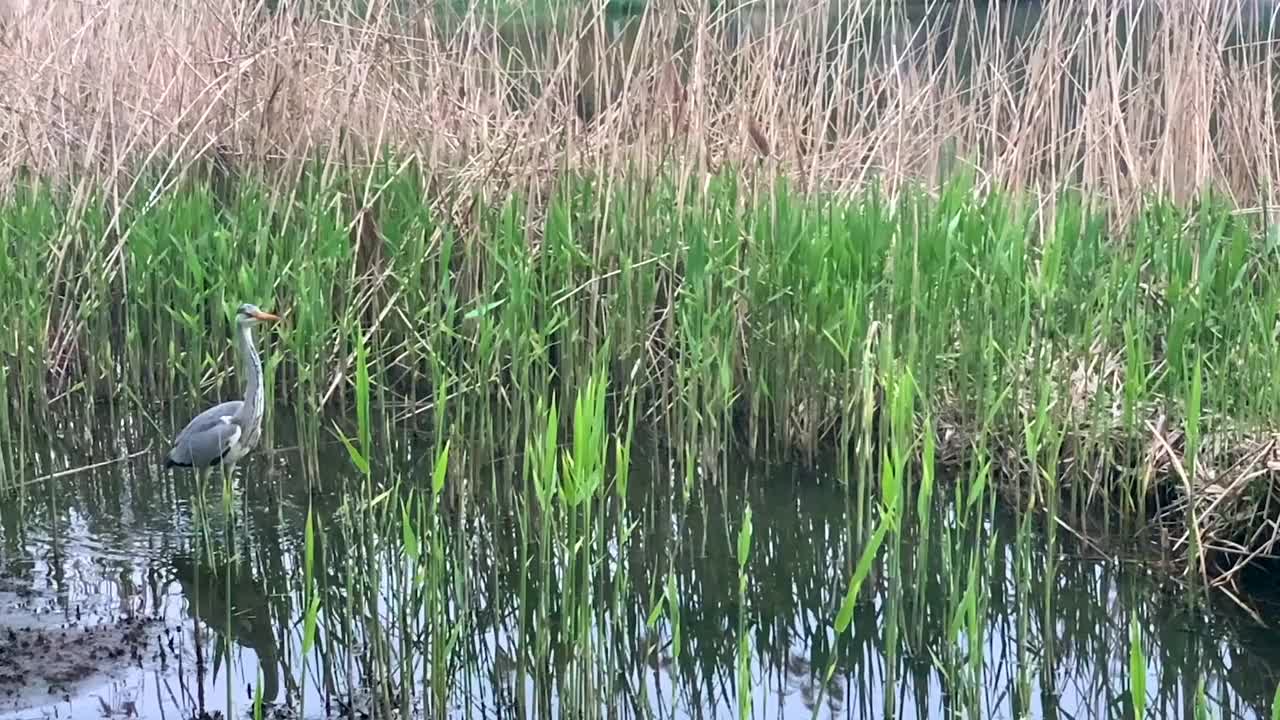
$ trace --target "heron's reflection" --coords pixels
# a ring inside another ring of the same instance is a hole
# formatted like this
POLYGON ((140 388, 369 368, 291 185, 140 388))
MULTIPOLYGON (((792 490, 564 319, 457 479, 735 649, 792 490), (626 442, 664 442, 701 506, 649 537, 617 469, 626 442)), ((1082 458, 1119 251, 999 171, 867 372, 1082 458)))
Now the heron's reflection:
POLYGON ((287 617, 287 611, 282 615, 265 589, 263 580, 255 576, 246 563, 233 561, 210 563, 207 559, 178 554, 169 563, 187 601, 187 610, 192 619, 205 625, 226 641, 254 651, 263 676, 262 699, 266 704, 280 701, 280 677, 291 678, 280 651, 280 640, 275 633, 277 629, 287 625, 277 619, 287 617))

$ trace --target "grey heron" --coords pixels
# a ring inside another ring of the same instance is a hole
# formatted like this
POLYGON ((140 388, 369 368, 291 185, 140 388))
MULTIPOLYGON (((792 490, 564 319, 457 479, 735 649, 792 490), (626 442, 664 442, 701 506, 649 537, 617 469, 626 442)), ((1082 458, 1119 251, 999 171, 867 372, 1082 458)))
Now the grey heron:
POLYGON ((236 320, 237 344, 246 373, 244 399, 223 402, 198 414, 178 433, 165 463, 166 467, 194 467, 203 479, 212 468, 221 465, 228 472, 255 447, 259 439, 264 408, 264 393, 261 361, 254 344, 251 328, 264 321, 279 321, 278 316, 262 311, 254 304, 243 304, 237 309, 236 320))

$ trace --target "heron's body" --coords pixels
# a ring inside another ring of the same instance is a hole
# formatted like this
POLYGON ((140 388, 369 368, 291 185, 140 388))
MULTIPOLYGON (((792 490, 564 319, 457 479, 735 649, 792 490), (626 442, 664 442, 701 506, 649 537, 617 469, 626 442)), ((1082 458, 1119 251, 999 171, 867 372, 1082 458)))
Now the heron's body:
POLYGON ((194 417, 176 438, 167 460, 167 466, 190 467, 211 467, 223 464, 234 464, 244 457, 256 444, 257 436, 245 438, 243 427, 235 421, 243 405, 243 401, 236 400, 222 403, 207 410, 194 417))
POLYGON ((244 305, 237 311, 237 342, 247 375, 244 400, 223 402, 195 416, 178 434, 166 460, 166 467, 192 467, 204 473, 220 465, 230 469, 256 447, 261 433, 261 422, 264 412, 262 367, 254 345, 251 328, 256 322, 279 319, 250 305, 244 305))

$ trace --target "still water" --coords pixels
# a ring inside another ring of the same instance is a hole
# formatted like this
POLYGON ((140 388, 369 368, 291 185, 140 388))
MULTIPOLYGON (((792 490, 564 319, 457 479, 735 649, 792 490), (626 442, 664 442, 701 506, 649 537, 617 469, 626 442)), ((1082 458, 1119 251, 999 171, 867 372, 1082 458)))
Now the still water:
MULTIPOLYGON (((854 545, 852 493, 837 481, 829 463, 750 462, 736 451, 726 473, 684 502, 686 475, 672 471, 653 437, 636 438, 628 503, 636 529, 622 552, 602 554, 602 576, 628 578, 628 590, 593 609, 599 647, 602 717, 738 717, 740 618, 747 629, 752 717, 884 717, 887 700, 906 718, 945 717, 952 702, 936 656, 953 614, 957 562, 976 551, 991 551, 982 578, 980 670, 966 682, 977 683, 983 716, 1101 718, 1129 715, 1129 616, 1139 617, 1147 656, 1148 711, 1164 717, 1189 717, 1199 681, 1215 718, 1266 718, 1280 672, 1280 634, 1221 601, 1208 608, 1190 606, 1147 556, 1142 563, 1060 533, 1056 564, 1050 565, 1040 530, 1018 551, 1014 521, 998 513, 984 514, 971 532, 957 529, 947 492, 939 501, 928 565, 916 567, 913 534, 903 534, 896 640, 889 639, 885 621, 895 581, 881 558, 870 574, 874 600, 858 604, 848 632, 837 638, 832 625, 859 550, 854 545), (645 622, 670 575, 678 590, 681 654, 674 658, 671 613, 649 627, 645 622), (738 600, 737 535, 747 503, 754 513, 745 607, 738 600), (824 672, 834 659, 835 671, 822 694, 824 672), (1020 559, 1031 572, 1020 580, 1015 567, 1020 559)), ((6 501, 0 511, 0 718, 247 717, 259 691, 272 717, 318 717, 375 711, 360 706, 358 656, 370 652, 359 635, 322 620, 316 645, 303 663, 301 575, 307 508, 331 529, 362 480, 336 441, 301 451, 289 434, 288 409, 277 409, 269 445, 239 469, 230 505, 237 562, 208 562, 199 554, 198 494, 190 477, 159 470, 167 437, 152 430, 73 432, 69 421, 35 457, 43 469, 82 466, 148 449, 135 457, 33 485, 22 502, 6 501)), ((483 469, 468 475, 467 503, 448 502, 439 511, 469 544, 450 555, 451 581, 469 583, 466 631, 458 638, 448 707, 450 717, 514 717, 516 697, 532 688, 514 660, 522 580, 527 604, 553 602, 563 590, 523 574, 518 563, 521 529, 511 490, 520 479, 483 469)), ((429 480, 426 440, 405 432, 377 463, 388 475, 429 480)), ((316 572, 339 603, 346 567, 316 572)), ((553 675, 576 650, 567 642, 551 649, 553 675)), ((350 552, 331 542, 320 554, 336 568, 350 552)), ((207 490, 212 516, 222 517, 221 488, 207 490)), ((538 717, 553 717, 560 688, 550 694, 538 717)), ((215 545, 226 528, 212 524, 215 545)))

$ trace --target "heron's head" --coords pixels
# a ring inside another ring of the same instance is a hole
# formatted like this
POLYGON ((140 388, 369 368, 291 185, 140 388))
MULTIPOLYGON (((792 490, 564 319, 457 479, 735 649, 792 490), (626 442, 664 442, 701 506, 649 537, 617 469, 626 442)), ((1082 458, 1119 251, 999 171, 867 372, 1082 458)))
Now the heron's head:
POLYGON ((261 322, 268 321, 277 321, 281 318, 273 314, 262 311, 255 305, 246 303, 241 305, 237 311, 237 323, 247 325, 255 325, 261 322))

